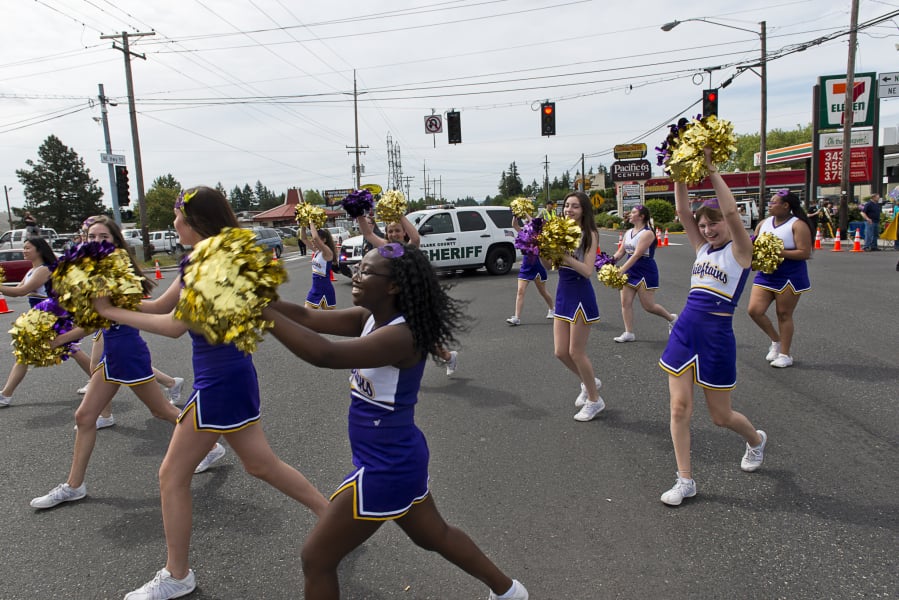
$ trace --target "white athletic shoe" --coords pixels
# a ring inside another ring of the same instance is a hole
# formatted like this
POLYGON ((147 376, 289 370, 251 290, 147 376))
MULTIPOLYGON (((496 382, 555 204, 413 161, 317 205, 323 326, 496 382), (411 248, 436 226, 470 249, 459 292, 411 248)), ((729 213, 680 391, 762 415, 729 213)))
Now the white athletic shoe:
POLYGON ((488 597, 488 600, 529 600, 529 596, 528 592, 522 584, 518 581, 513 579, 512 587, 502 595, 498 595, 491 591, 488 597))
POLYGON ((613 338, 615 342, 623 343, 635 341, 635 333, 624 331, 620 336, 613 338))
POLYGON ((180 377, 174 377, 174 382, 172 386, 168 388, 168 391, 171 404, 176 405, 180 404, 182 389, 184 383, 184 379, 180 377))
POLYGON ((193 592, 196 587, 196 580, 194 572, 189 569, 187 577, 183 579, 175 579, 167 569, 164 568, 157 572, 154 578, 139 588, 127 594, 124 600, 168 600, 183 597, 193 592))
POLYGON ((669 490, 664 493, 660 498, 662 502, 670 506, 679 506, 685 498, 690 498, 696 496, 697 491, 694 479, 686 479, 682 478, 678 475, 675 485, 669 490))
MULTIPOLYGON (((586 403, 588 395, 587 393, 586 386, 581 382, 581 391, 575 401, 575 407, 580 408, 586 403)), ((595 378, 595 383, 597 391, 601 388, 602 384, 601 380, 599 378, 595 378)))
POLYGON ((769 362, 770 362, 776 359, 780 353, 780 342, 772 342, 770 346, 769 345, 769 350, 765 358, 769 362))
POLYGON ((575 420, 582 422, 586 422, 591 420, 606 407, 602 398, 603 397, 598 396, 596 401, 594 402, 587 400, 584 404, 581 409, 574 417, 575 420))
POLYGON ((216 443, 215 445, 206 456, 198 465, 195 469, 194 474, 201 473, 209 469, 212 465, 223 457, 226 453, 226 448, 219 443, 216 443))

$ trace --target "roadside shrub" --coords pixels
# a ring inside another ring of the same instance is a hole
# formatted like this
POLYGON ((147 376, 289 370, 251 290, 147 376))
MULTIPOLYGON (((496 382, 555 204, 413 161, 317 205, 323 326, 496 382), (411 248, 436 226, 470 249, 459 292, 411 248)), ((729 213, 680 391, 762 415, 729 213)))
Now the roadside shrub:
POLYGON ((668 223, 674 221, 675 211, 674 207, 669 201, 661 199, 651 199, 645 203, 655 224, 668 223))
POLYGON ((623 220, 620 217, 614 216, 604 212, 595 215, 595 221, 598 228, 605 228, 618 229, 623 220))
POLYGON ((684 230, 683 226, 680 222, 676 221, 671 221, 673 222, 669 222, 659 225, 663 232, 667 229, 670 232, 683 232, 684 230))

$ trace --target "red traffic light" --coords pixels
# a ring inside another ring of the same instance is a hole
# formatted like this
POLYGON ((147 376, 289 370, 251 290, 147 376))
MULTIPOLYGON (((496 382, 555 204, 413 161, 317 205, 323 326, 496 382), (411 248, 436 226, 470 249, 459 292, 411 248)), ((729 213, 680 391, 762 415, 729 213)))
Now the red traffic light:
POLYGON ((554 111, 554 103, 545 103, 543 106, 543 113, 546 115, 552 115, 554 111))
POLYGON ((713 102, 717 101, 717 92, 713 91, 707 93, 706 98, 708 101, 713 102))

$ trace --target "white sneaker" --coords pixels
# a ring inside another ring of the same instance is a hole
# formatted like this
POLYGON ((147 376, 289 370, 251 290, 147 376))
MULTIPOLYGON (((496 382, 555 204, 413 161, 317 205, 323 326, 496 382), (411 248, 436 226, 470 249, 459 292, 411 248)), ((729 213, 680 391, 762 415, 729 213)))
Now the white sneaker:
POLYGON ((547 319, 554 319, 554 309, 550 308, 547 313, 546 318, 547 319))
POLYGON ((491 591, 488 597, 488 600, 529 600, 529 596, 528 592, 522 584, 518 581, 513 579, 512 587, 508 591, 501 595, 498 595, 491 591))
POLYGON ((774 360, 779 356, 780 352, 780 342, 772 342, 769 348, 768 354, 766 355, 765 359, 770 362, 774 360))
POLYGON ((10 405, 12 398, 11 396, 6 396, 1 393, 0 394, 0 407, 6 407, 10 405))
MULTIPOLYGON (((115 419, 114 415, 110 415, 108 418, 101 415, 97 418, 96 425, 96 429, 99 430, 105 428, 111 427, 115 425, 115 419)), ((77 431, 77 423, 73 429, 77 431)))
POLYGON ((695 496, 697 491, 694 479, 686 479, 682 478, 678 475, 675 485, 661 496, 661 501, 666 504, 672 506, 677 506, 681 504, 684 498, 690 498, 695 496))
POLYGON ((764 460, 764 452, 767 441, 767 436, 765 432, 761 430, 756 430, 762 440, 758 446, 752 447, 747 443, 745 452, 741 462, 741 470, 748 472, 755 472, 764 460))
POLYGON ((57 486, 46 495, 32 499, 30 503, 30 507, 41 509, 50 508, 62 503, 79 500, 86 496, 86 486, 83 484, 76 488, 72 488, 66 483, 62 483, 57 486))
POLYGON ((668 330, 669 336, 671 332, 672 332, 678 317, 676 313, 671 313, 671 314, 673 318, 668 323, 668 330))
POLYGON ((226 453, 226 448, 219 443, 216 443, 214 447, 210 451, 198 465, 195 469, 194 473, 200 473, 205 471, 211 467, 216 462, 222 458, 226 453))
POLYGON ((458 360, 457 359, 458 355, 458 351, 450 351, 450 359, 446 363, 446 376, 452 376, 456 372, 458 360))
POLYGON ((599 395, 596 402, 592 402, 587 399, 581 409, 574 417, 575 420, 582 422, 586 422, 591 420, 606 407, 602 398, 599 395))
POLYGON ((187 577, 183 579, 175 579, 167 569, 164 568, 157 572, 154 578, 139 588, 127 594, 124 600, 168 600, 185 596, 194 591, 196 587, 196 580, 194 572, 189 569, 187 577))
POLYGON ((612 339, 616 342, 622 343, 627 342, 632 342, 636 339, 634 333, 626 331, 619 336, 612 339))
POLYGON ((506 319, 506 322, 511 325, 514 326, 520 325, 520 320, 517 316, 513 316, 506 319))
POLYGON ((174 382, 172 386, 168 388, 168 392, 171 404, 176 405, 180 404, 182 388, 184 383, 184 379, 180 377, 174 377, 174 382))
MULTIPOLYGON (((581 391, 575 401, 575 407, 580 408, 586 403, 588 395, 587 393, 586 386, 581 382, 581 391)), ((599 378, 595 378, 595 383, 597 391, 601 388, 602 384, 601 380, 599 378)))
POLYGON ((791 356, 784 354, 779 354, 776 358, 770 362, 770 366, 778 368, 784 368, 789 367, 793 365, 793 360, 791 356))
POLYGON ((87 383, 76 391, 76 393, 82 395, 86 394, 87 389, 90 382, 88 380, 88 383, 87 383))

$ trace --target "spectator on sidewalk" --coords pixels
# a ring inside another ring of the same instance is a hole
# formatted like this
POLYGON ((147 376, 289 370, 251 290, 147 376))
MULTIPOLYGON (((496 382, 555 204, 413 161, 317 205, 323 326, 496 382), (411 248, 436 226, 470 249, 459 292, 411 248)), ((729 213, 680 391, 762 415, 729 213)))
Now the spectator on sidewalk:
POLYGON ((864 251, 878 251, 878 241, 880 230, 880 218, 882 210, 880 195, 874 192, 861 208, 861 212, 866 224, 864 238, 864 251))

